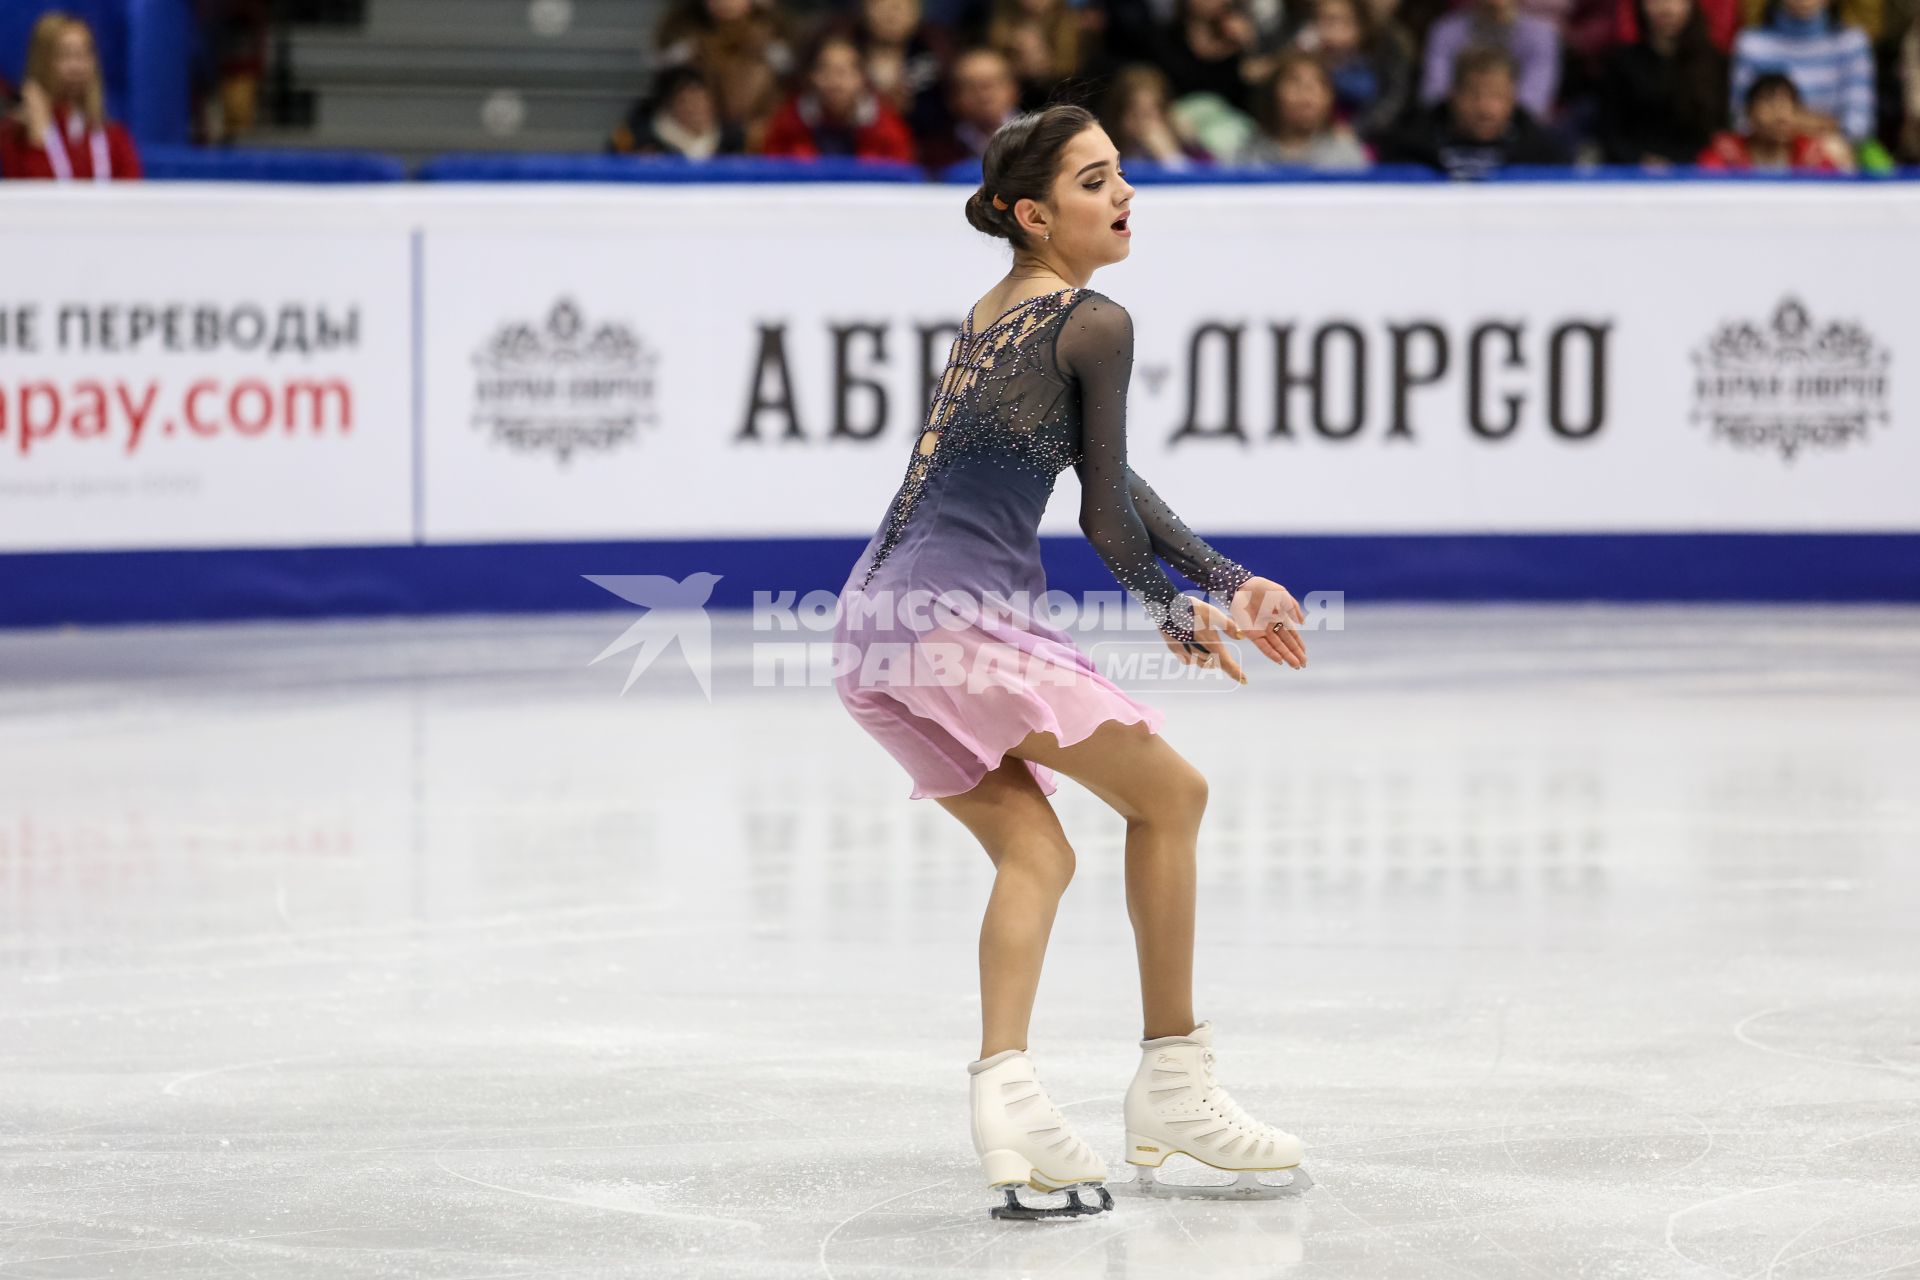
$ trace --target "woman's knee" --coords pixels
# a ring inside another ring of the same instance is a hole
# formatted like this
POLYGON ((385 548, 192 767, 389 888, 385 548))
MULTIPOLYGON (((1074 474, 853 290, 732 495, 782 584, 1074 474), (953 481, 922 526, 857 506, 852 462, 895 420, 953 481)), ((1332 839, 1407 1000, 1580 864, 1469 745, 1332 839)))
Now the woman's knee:
POLYGON ((1019 839, 1010 842, 999 850, 994 860, 998 874, 1016 874, 1057 894, 1064 893, 1075 873, 1077 861, 1073 848, 1064 841, 1019 839))
POLYGON ((1203 773, 1183 759, 1177 758, 1157 783, 1140 819, 1152 823, 1197 827, 1205 811, 1209 797, 1209 785, 1203 773))

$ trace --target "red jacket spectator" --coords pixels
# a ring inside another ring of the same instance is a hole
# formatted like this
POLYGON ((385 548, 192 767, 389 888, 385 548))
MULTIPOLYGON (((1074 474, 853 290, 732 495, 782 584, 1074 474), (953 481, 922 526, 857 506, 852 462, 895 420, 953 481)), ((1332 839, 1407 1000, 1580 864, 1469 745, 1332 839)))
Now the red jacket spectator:
POLYGON ((1803 101, 1794 80, 1782 72, 1769 72, 1758 75, 1744 96, 1747 118, 1747 132, 1725 131, 1716 135, 1699 157, 1700 167, 1711 170, 1763 170, 1814 173, 1842 173, 1853 171, 1852 151, 1843 138, 1835 134, 1810 135, 1802 131, 1803 101))
POLYGON ((141 167, 133 142, 124 128, 106 119, 99 71, 91 31, 83 21, 52 12, 36 22, 31 38, 19 110, 0 123, 0 174, 8 178, 98 180, 141 177, 141 167))
MULTIPOLYGON (((1719 133, 1697 159, 1701 169, 1719 171, 1750 171, 1756 168, 1755 158, 1749 138, 1731 130, 1719 133)), ((1791 141, 1786 169, 1796 172, 1821 173, 1840 173, 1846 171, 1835 161, 1830 143, 1826 139, 1804 134, 1796 137, 1791 141)))
POLYGON ((785 101, 770 120, 760 143, 763 154, 809 158, 832 155, 911 162, 915 159, 915 143, 910 130, 898 113, 868 85, 858 47, 844 31, 830 30, 816 44, 809 60, 804 87, 785 101))
POLYGON ((764 154, 812 158, 824 155, 853 155, 862 158, 914 162, 915 144, 909 129, 901 117, 871 92, 864 92, 853 114, 843 122, 828 121, 817 96, 810 91, 791 96, 772 117, 763 141, 764 154))

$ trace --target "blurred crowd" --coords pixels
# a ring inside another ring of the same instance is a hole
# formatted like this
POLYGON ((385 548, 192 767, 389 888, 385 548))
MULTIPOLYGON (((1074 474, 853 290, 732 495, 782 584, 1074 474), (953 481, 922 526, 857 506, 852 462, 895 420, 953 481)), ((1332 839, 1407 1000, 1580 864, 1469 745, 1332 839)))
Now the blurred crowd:
POLYGON ((656 31, 657 79, 610 138, 613 151, 688 154, 860 155, 918 162, 934 171, 979 157, 993 131, 1015 112, 1066 99, 1094 109, 1125 158, 1174 168, 1213 165, 1353 170, 1379 163, 1410 163, 1471 177, 1505 165, 1597 163, 1658 169, 1695 165, 1724 170, 1884 171, 1899 160, 1920 161, 1920 0, 853 0, 829 6, 794 0, 678 0, 656 31))
MULTIPOLYGON (((1662 168, 1877 173, 1920 158, 1920 0, 675 0, 654 31, 651 84, 610 132, 608 150, 629 154, 854 156, 916 163, 935 173, 978 159, 996 128, 1016 113, 1058 100, 1095 110, 1126 160, 1174 168, 1221 166, 1351 171, 1383 163, 1415 164, 1464 178, 1512 165, 1602 164, 1662 168)), ((93 41, 83 21, 52 12, 37 26, 19 91, 0 84, 0 174, 13 177, 137 177, 140 162, 124 129, 105 117, 93 41)), ((264 62, 267 10, 263 0, 201 0, 204 57, 195 79, 201 117, 218 121, 213 138, 245 135, 264 62)))

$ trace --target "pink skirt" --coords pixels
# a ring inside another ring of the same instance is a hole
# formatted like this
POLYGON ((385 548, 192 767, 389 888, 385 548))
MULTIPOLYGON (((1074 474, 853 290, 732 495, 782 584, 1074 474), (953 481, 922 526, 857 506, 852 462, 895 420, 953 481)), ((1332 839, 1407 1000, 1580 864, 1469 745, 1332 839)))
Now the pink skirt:
MULTIPOLYGON (((1031 618, 1021 627, 1002 617, 987 617, 916 631, 867 623, 851 626, 847 603, 860 593, 850 586, 843 594, 835 634, 836 690, 851 715, 904 767, 914 782, 910 799, 951 796, 969 791, 1032 731, 1050 731, 1063 747, 1080 742, 1104 722, 1144 723, 1157 734, 1165 720, 1162 711, 1134 699, 1103 675, 1067 634, 1031 618)), ((1053 770, 1026 759, 1022 761, 1046 796, 1058 790, 1053 770)))

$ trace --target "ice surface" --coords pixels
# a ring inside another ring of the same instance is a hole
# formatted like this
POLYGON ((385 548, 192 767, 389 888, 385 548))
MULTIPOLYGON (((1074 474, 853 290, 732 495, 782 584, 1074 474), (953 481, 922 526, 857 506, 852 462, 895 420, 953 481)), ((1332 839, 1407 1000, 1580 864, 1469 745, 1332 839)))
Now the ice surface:
MULTIPOLYGON (((1298 1203, 1119 1202, 1109 1216, 1048 1225, 993 1222, 967 1133, 965 1064, 978 1049, 975 940, 992 868, 968 835, 847 719, 830 688, 754 689, 744 621, 722 620, 710 703, 674 653, 621 694, 625 662, 590 664, 632 614, 19 632, 0 635, 0 1277, 505 1277, 1741 1277, 1920 1277, 1920 610, 1607 608, 1350 608, 1345 631, 1314 636, 1306 672, 1255 666, 1247 688, 1164 694, 1168 736, 1212 781, 1202 849, 1198 1012, 1216 1022, 1220 1078, 1252 1113, 1302 1136, 1317 1187, 1298 1203)), ((1057 922, 1030 1043, 1054 1099, 1121 1173, 1120 1104, 1140 1035, 1115 817, 1064 777, 1057 801, 1080 861, 1057 922)))

